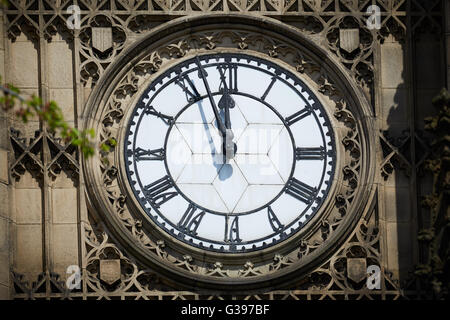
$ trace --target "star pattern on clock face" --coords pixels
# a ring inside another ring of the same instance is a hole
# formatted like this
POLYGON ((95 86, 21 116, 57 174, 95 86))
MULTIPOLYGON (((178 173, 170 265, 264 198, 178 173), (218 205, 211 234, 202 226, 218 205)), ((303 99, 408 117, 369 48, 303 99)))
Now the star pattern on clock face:
POLYGON ((202 117, 205 111, 202 101, 192 105, 178 117, 169 134, 167 144, 167 161, 169 172, 180 191, 198 206, 206 209, 225 214, 241 214, 252 211, 265 205, 282 191, 289 178, 293 160, 293 148, 286 148, 283 156, 287 163, 280 163, 280 144, 292 145, 292 141, 281 119, 266 106, 252 99, 234 95, 235 107, 230 115, 237 147, 237 151, 235 157, 224 164, 220 151, 222 142, 222 138, 217 128, 217 120, 213 117, 202 117), (191 154, 185 163, 184 167, 179 165, 180 159, 176 153, 191 154), (244 106, 248 119, 241 110, 240 105, 244 106), (289 169, 284 170, 283 165, 289 169))
POLYGON ((333 132, 325 111, 311 91, 291 73, 265 60, 239 54, 219 54, 192 58, 170 69, 153 82, 142 95, 134 110, 127 129, 125 145, 128 180, 143 210, 158 227, 182 241, 202 249, 230 253, 253 251, 279 243, 299 231, 320 208, 330 187, 334 171, 335 156, 333 132))

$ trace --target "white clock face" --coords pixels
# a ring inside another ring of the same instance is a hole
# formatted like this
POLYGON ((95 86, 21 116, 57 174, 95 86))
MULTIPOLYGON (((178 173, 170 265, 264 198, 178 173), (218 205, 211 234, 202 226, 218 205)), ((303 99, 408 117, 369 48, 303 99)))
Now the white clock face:
POLYGON ((320 208, 328 192, 334 172, 335 158, 333 131, 325 111, 313 93, 294 75, 274 64, 262 59, 240 54, 214 54, 190 59, 168 70, 150 85, 138 101, 128 125, 125 144, 125 155, 128 178, 136 197, 144 210, 157 226, 185 243, 206 250, 234 253, 263 249, 283 241, 300 230, 320 208))

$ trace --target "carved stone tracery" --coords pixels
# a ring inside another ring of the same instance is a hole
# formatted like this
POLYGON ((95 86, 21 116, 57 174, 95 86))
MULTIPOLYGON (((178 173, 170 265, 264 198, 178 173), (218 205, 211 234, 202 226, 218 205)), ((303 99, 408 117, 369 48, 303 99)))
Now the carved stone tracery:
MULTIPOLYGON (((338 235, 342 221, 351 219, 347 215, 355 198, 361 172, 361 158, 362 154, 359 127, 347 102, 342 95, 340 85, 336 85, 334 76, 307 51, 301 51, 279 37, 267 36, 257 32, 222 28, 217 30, 191 32, 188 36, 175 37, 168 43, 161 45, 155 50, 148 50, 146 54, 139 53, 140 57, 127 72, 123 72, 120 80, 116 82, 114 90, 102 109, 97 108, 95 112, 101 111, 101 126, 97 129, 103 142, 113 138, 120 142, 124 118, 132 104, 139 89, 152 78, 152 74, 158 72, 166 64, 176 59, 183 59, 194 53, 208 52, 216 50, 244 50, 248 53, 263 54, 288 64, 300 71, 323 97, 336 106, 334 111, 335 120, 343 123, 343 128, 339 129, 338 139, 342 139, 342 164, 342 184, 338 184, 335 198, 329 201, 337 206, 331 205, 316 228, 312 228, 309 235, 301 239, 300 243, 282 254, 278 253, 273 255, 272 259, 264 262, 258 259, 243 261, 241 265, 231 264, 225 260, 206 263, 197 260, 194 254, 187 254, 169 242, 147 231, 144 222, 126 196, 127 192, 123 188, 123 184, 118 182, 120 175, 120 148, 115 148, 107 156, 108 162, 98 162, 103 177, 104 191, 109 206, 102 208, 113 214, 136 242, 156 259, 160 259, 166 264, 174 266, 204 279, 223 278, 265 278, 284 269, 292 269, 319 248, 327 245, 327 241, 338 235)), ((91 168, 96 161, 87 164, 91 168)), ((91 190, 90 194, 101 192, 91 190)))
MULTIPOLYGON (((97 225, 92 221, 88 224, 83 223, 83 242, 85 246, 86 256, 82 269, 80 289, 68 290, 65 284, 57 274, 51 273, 44 273, 38 276, 37 282, 31 283, 20 274, 13 273, 13 280, 16 291, 15 298, 24 299, 44 299, 50 296, 62 299, 96 299, 100 296, 106 299, 196 299, 243 299, 247 300, 258 299, 266 299, 270 300, 281 299, 309 300, 316 299, 400 299, 403 294, 398 288, 398 283, 391 279, 390 273, 381 267, 380 284, 381 290, 370 290, 365 286, 366 278, 353 281, 348 276, 348 262, 357 259, 364 261, 368 265, 374 265, 381 266, 380 237, 380 230, 377 223, 377 209, 373 208, 360 222, 345 244, 330 259, 288 288, 283 290, 262 291, 237 295, 221 294, 223 295, 201 293, 192 291, 181 291, 151 270, 143 268, 139 263, 131 259, 108 237, 108 233, 101 224, 97 225), (109 284, 102 280, 100 274, 100 267, 101 261, 116 261, 120 261, 120 281, 109 284)), ((222 263, 216 262, 209 273, 223 276, 222 263)), ((252 273, 256 272, 252 263, 248 262, 244 267, 243 273, 252 273)), ((277 256, 278 265, 286 258, 277 256)), ((190 260, 189 256, 184 260, 190 260)))
POLYGON ((55 135, 45 131, 37 130, 33 138, 22 137, 21 132, 11 128, 10 133, 10 139, 14 154, 14 160, 10 166, 11 176, 18 181, 27 170, 36 180, 40 181, 45 173, 53 181, 63 170, 73 181, 77 181, 79 173, 78 153, 75 147, 68 142, 63 142, 61 138, 55 137, 55 135), (44 157, 44 152, 49 156, 44 157))
MULTIPOLYGON (((101 119, 100 140, 118 139, 120 126, 126 113, 126 106, 137 93, 141 85, 173 59, 179 59, 195 52, 204 52, 232 45, 233 49, 258 52, 287 63, 310 79, 318 92, 335 104, 335 119, 346 128, 340 142, 345 149, 345 165, 341 170, 343 188, 335 197, 336 212, 322 221, 315 236, 308 240, 301 239, 296 250, 288 254, 274 254, 272 263, 264 265, 248 261, 231 271, 220 260, 204 267, 197 264, 194 256, 175 254, 170 244, 161 239, 154 239, 148 235, 139 220, 127 209, 127 198, 119 188, 120 168, 114 157, 115 149, 108 155, 109 163, 98 163, 110 208, 136 240, 160 259, 191 273, 220 278, 235 277, 249 278, 263 276, 291 266, 314 252, 334 234, 354 206, 355 193, 363 180, 361 173, 362 139, 357 115, 353 112, 352 102, 343 99, 344 94, 334 78, 308 53, 294 49, 286 44, 253 32, 218 30, 198 33, 176 39, 143 57, 123 78, 108 101, 101 119)), ((257 12, 263 15, 294 15, 299 19, 285 22, 327 43, 330 50, 358 84, 371 90, 373 75, 373 49, 376 42, 391 34, 399 38, 404 37, 406 0, 375 1, 382 9, 382 29, 378 32, 370 32, 364 25, 364 13, 369 1, 336 0, 320 1, 311 0, 275 1, 210 1, 81 1, 80 5, 83 15, 81 30, 73 34, 80 42, 79 54, 81 65, 79 69, 82 85, 93 89, 105 75, 104 71, 134 40, 137 34, 145 33, 159 24, 153 18, 170 13, 174 16, 183 16, 190 12, 221 11, 257 12), (355 28, 359 29, 360 47, 352 52, 343 52, 339 45, 339 29, 355 28), (92 28, 113 28, 113 46, 103 51, 96 50, 92 44, 92 28), (111 14, 113 8, 123 14, 111 14)), ((84 243, 91 243, 87 251, 90 278, 84 280, 91 289, 81 292, 67 292, 57 275, 47 272, 41 275, 36 283, 28 284, 20 275, 14 274, 14 282, 18 289, 16 296, 30 298, 43 297, 42 284, 52 282, 56 289, 50 293, 60 297, 85 297, 101 294, 108 297, 157 298, 165 297, 212 298, 195 293, 170 290, 170 286, 156 286, 160 281, 153 271, 138 271, 144 269, 110 239, 106 230, 102 241, 86 238, 84 243), (120 259, 124 266, 122 278, 126 282, 111 290, 102 283, 95 268, 98 259, 109 258, 120 259)), ((346 244, 328 260, 298 283, 307 283, 288 290, 266 292, 250 297, 279 298, 321 298, 354 295, 358 298, 370 298, 378 294, 398 298, 401 293, 383 269, 384 289, 380 292, 361 291, 357 283, 348 282, 346 267, 348 259, 366 259, 367 263, 380 264, 379 231, 376 226, 376 207, 369 219, 360 221, 353 234, 348 236, 346 244)), ((73 178, 78 179, 77 153, 60 141, 41 132, 28 142, 13 131, 11 140, 16 156, 10 172, 18 180, 25 170, 40 178, 45 170, 50 177, 56 177, 61 170, 73 172, 73 178), (40 152, 44 135, 51 150, 50 162, 43 164, 40 152)), ((12 1, 12 6, 5 11, 9 36, 13 40, 23 31, 34 41, 49 40, 58 32, 74 32, 65 28, 69 15, 64 13, 67 3, 42 0, 22 2, 12 1), (46 9, 36 13, 38 7, 46 9)), ((387 177, 396 165, 409 170, 410 165, 402 150, 402 146, 409 143, 408 136, 398 144, 381 132, 380 143, 385 146, 384 163, 381 167, 383 177, 387 177)), ((437 26, 436 2, 412 0, 411 5, 413 12, 412 27, 437 26)), ((414 136, 415 141, 422 141, 421 137, 414 136)))

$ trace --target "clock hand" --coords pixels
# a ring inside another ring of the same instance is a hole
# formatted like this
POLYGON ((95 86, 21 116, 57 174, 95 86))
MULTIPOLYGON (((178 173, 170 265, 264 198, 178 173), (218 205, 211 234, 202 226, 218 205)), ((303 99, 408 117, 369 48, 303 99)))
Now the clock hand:
POLYGON ((235 103, 233 99, 229 93, 229 90, 227 85, 225 76, 221 67, 219 65, 218 69, 220 74, 221 80, 224 85, 224 93, 222 97, 219 101, 218 105, 220 109, 224 109, 225 115, 225 127, 229 129, 231 129, 231 125, 230 114, 229 109, 235 107, 235 103))
POLYGON ((219 101, 218 105, 220 109, 224 109, 225 121, 225 125, 228 133, 223 145, 223 151, 225 155, 225 161, 233 158, 237 150, 237 146, 232 140, 234 135, 231 129, 230 111, 229 109, 235 107, 235 102, 229 93, 229 91, 224 74, 222 68, 218 67, 221 79, 224 85, 224 93, 222 97, 219 101))
POLYGON ((218 110, 214 100, 211 93, 209 85, 206 79, 206 73, 202 66, 198 57, 196 57, 196 63, 199 69, 200 76, 203 82, 213 110, 215 116, 217 121, 219 130, 222 134, 224 137, 226 134, 226 129, 221 119, 220 118, 218 110))
MULTIPOLYGON (((196 63, 199 69, 200 74, 209 98, 212 108, 218 124, 219 130, 222 134, 223 139, 223 143, 222 150, 223 148, 224 158, 225 162, 230 159, 234 157, 237 147, 233 141, 234 135, 231 129, 225 126, 220 118, 218 110, 214 100, 211 93, 209 85, 206 79, 206 73, 202 66, 197 55, 196 59, 196 63)), ((231 123, 229 121, 229 114, 228 116, 228 123, 231 127, 231 123)))

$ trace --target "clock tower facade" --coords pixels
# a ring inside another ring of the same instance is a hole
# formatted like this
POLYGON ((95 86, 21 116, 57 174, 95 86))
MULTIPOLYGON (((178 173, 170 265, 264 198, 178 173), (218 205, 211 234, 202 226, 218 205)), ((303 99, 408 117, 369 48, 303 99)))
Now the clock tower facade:
POLYGON ((97 142, 109 145, 109 150, 99 150, 94 157, 84 159, 74 147, 48 131, 37 118, 24 125, 12 114, 1 111, 0 226, 0 297, 7 299, 69 298, 76 299, 207 299, 211 298, 270 299, 396 299, 423 295, 413 271, 427 264, 427 247, 420 235, 433 224, 433 207, 421 206, 421 200, 433 193, 434 181, 426 166, 433 154, 432 134, 426 130, 424 117, 437 115, 430 101, 446 84, 450 9, 445 1, 394 0, 362 1, 327 0, 263 1, 210 1, 116 0, 67 2, 39 0, 24 3, 14 0, 2 13, 1 62, 3 81, 19 87, 24 94, 39 94, 45 103, 54 99, 61 107, 66 120, 78 129, 94 128, 97 142))

